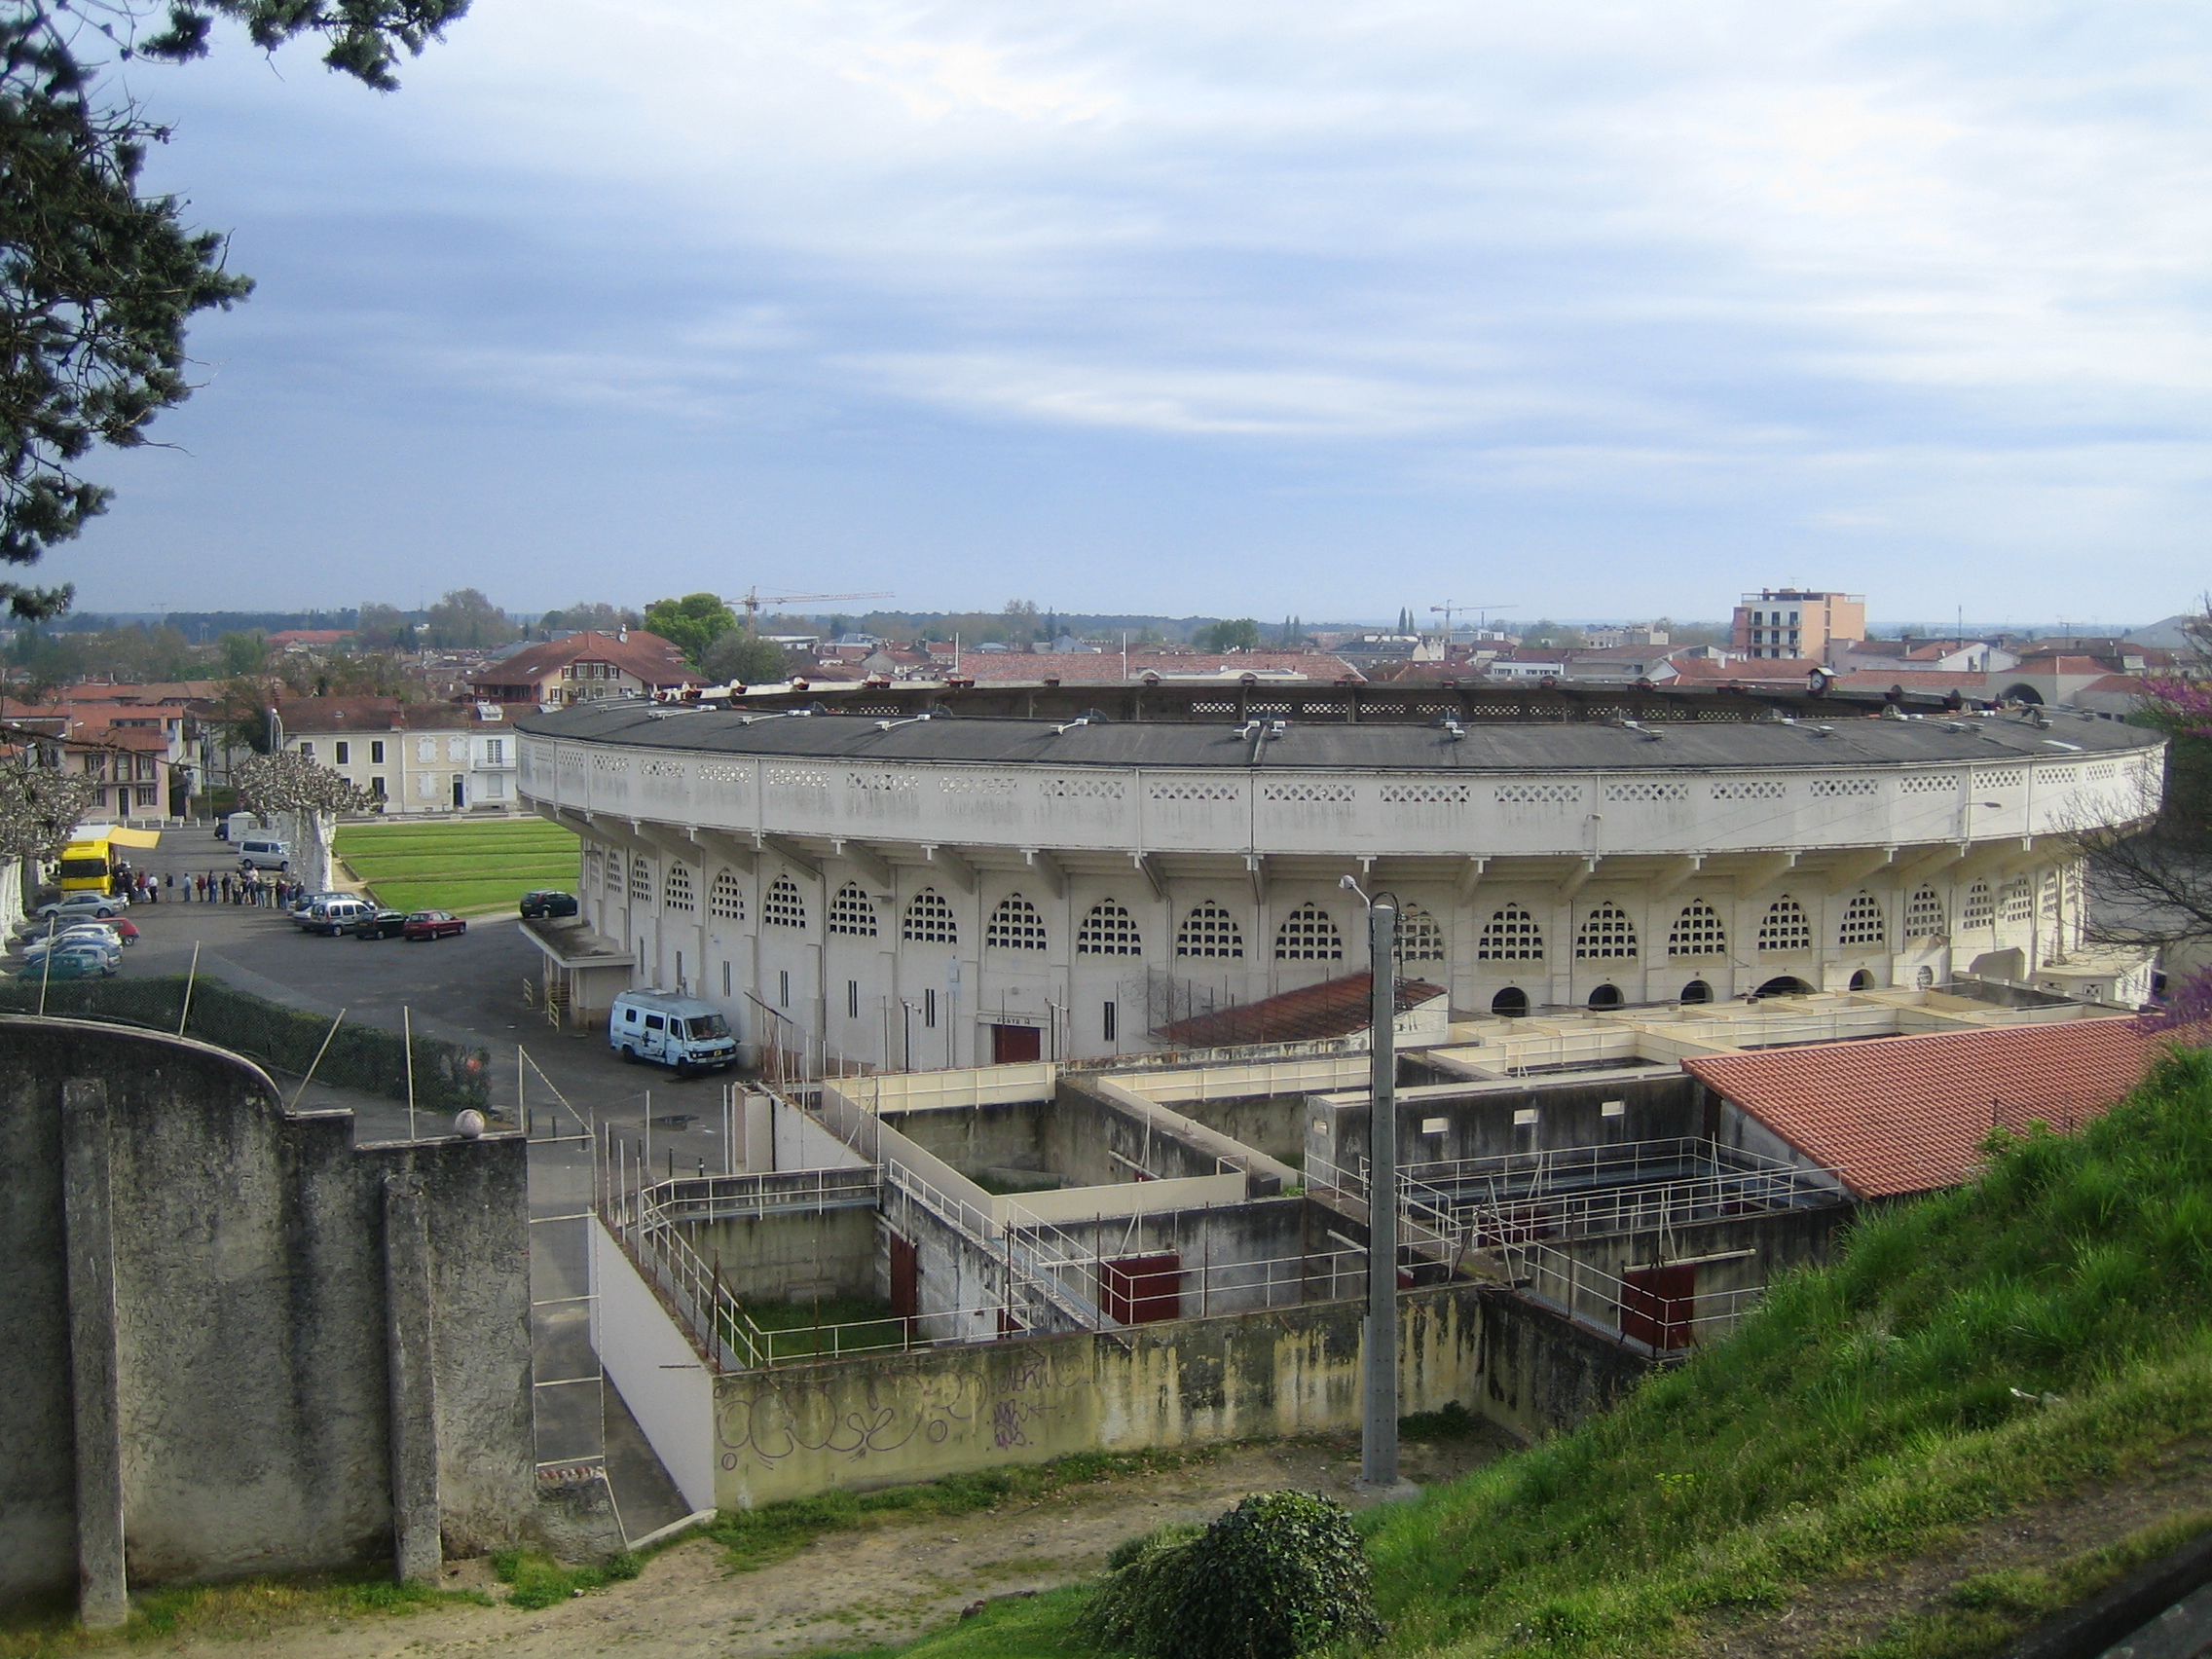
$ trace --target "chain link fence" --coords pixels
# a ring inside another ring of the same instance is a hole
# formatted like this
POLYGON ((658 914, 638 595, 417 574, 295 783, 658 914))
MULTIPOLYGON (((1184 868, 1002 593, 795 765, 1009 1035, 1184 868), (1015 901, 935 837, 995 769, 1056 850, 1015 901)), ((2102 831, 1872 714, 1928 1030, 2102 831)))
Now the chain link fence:
MULTIPOLYGON (((365 1024, 344 1024, 333 1035, 329 1018, 285 1007, 203 977, 192 983, 183 1035, 240 1053, 273 1070, 303 1077, 313 1065, 317 1082, 405 1100, 409 1093, 409 1044, 400 1034, 365 1024), (315 1062, 326 1039, 330 1048, 315 1062)), ((59 981, 45 988, 45 1014, 94 1019, 177 1034, 185 1009, 187 979, 175 977, 59 981)), ((417 1106, 425 1111, 487 1110, 490 1100, 490 1051, 418 1035, 413 1038, 413 1092, 417 1106)), ((41 987, 38 979, 0 978, 0 1012, 33 1014, 40 1011, 41 987)))

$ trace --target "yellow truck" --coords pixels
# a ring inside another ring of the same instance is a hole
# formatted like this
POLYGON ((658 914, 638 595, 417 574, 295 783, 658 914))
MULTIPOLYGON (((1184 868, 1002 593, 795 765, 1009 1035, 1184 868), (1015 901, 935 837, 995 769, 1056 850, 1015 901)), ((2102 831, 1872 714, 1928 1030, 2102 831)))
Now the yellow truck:
POLYGON ((58 859, 58 884, 64 895, 73 892, 91 892, 109 897, 118 891, 117 865, 128 866, 127 849, 151 849, 159 845, 160 832, 110 826, 85 826, 75 831, 58 859))

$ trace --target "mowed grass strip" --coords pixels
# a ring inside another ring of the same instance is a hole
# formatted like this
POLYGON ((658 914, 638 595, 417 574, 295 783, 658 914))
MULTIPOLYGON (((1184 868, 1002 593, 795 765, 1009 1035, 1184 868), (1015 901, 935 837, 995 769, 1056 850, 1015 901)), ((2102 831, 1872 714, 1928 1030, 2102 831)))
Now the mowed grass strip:
POLYGON ((406 909, 488 910, 513 904, 524 893, 540 887, 574 891, 579 873, 579 847, 574 835, 540 819, 497 824, 470 822, 425 825, 352 825, 340 828, 335 850, 383 905, 406 909))

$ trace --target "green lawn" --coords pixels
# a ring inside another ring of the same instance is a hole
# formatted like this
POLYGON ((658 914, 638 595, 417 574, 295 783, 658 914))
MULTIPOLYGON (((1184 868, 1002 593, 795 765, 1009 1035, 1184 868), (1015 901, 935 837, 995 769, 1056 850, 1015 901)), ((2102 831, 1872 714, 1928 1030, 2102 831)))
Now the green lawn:
MULTIPOLYGON (((2212 1051, 2172 1058, 2126 1102, 2078 1134, 2001 1142, 1987 1176, 1968 1187, 1862 1217, 1833 1266, 1786 1277, 1737 1334, 1645 1382, 1620 1409, 1412 1501, 1363 1515, 1381 1612, 1392 1627, 1376 1659, 1475 1659, 1536 1652, 1553 1659, 1687 1654, 1805 1594, 1968 1539, 2008 1510, 2136 1472, 2212 1426, 2212 1051)), ((1970 1579, 1853 1651, 1874 1659, 1964 1659, 1998 1652, 2034 1622, 2212 1524, 2200 1511, 2146 1528, 2109 1547, 1970 1579)), ((902 1649, 918 1659, 1032 1659, 1090 1651, 1081 1588, 1005 1605, 902 1649)))
POLYGON ((576 891, 579 869, 578 841, 571 832, 536 818, 504 822, 343 825, 336 833, 336 855, 369 886, 378 903, 405 910, 435 908, 463 912, 513 906, 522 894, 537 887, 576 891))

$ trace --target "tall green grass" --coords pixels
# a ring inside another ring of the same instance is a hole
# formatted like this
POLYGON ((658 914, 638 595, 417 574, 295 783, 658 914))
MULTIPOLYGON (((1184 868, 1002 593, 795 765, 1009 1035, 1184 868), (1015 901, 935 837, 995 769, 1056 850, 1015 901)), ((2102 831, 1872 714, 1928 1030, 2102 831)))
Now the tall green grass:
MULTIPOLYGON (((1469 1656, 1510 1652, 1642 1655, 1686 1649, 1706 1623, 1778 1605, 1806 1584, 1936 1547, 2002 1510, 2136 1466, 2176 1442, 2212 1432, 2212 1055, 2171 1055, 2126 1102, 2075 1136, 2037 1133, 2001 1145, 1974 1185, 1862 1217, 1833 1266, 1786 1277, 1735 1336, 1643 1384, 1617 1412, 1368 1520, 1379 1604, 1393 1626, 1384 1652, 1469 1656)), ((1080 1599, 1054 1604, 1071 1625, 1041 1631, 1042 1606, 1021 1621, 1039 1653, 1079 1638, 1080 1599)), ((981 1632, 926 1640, 910 1651, 949 1656, 980 1650, 981 1632)))

